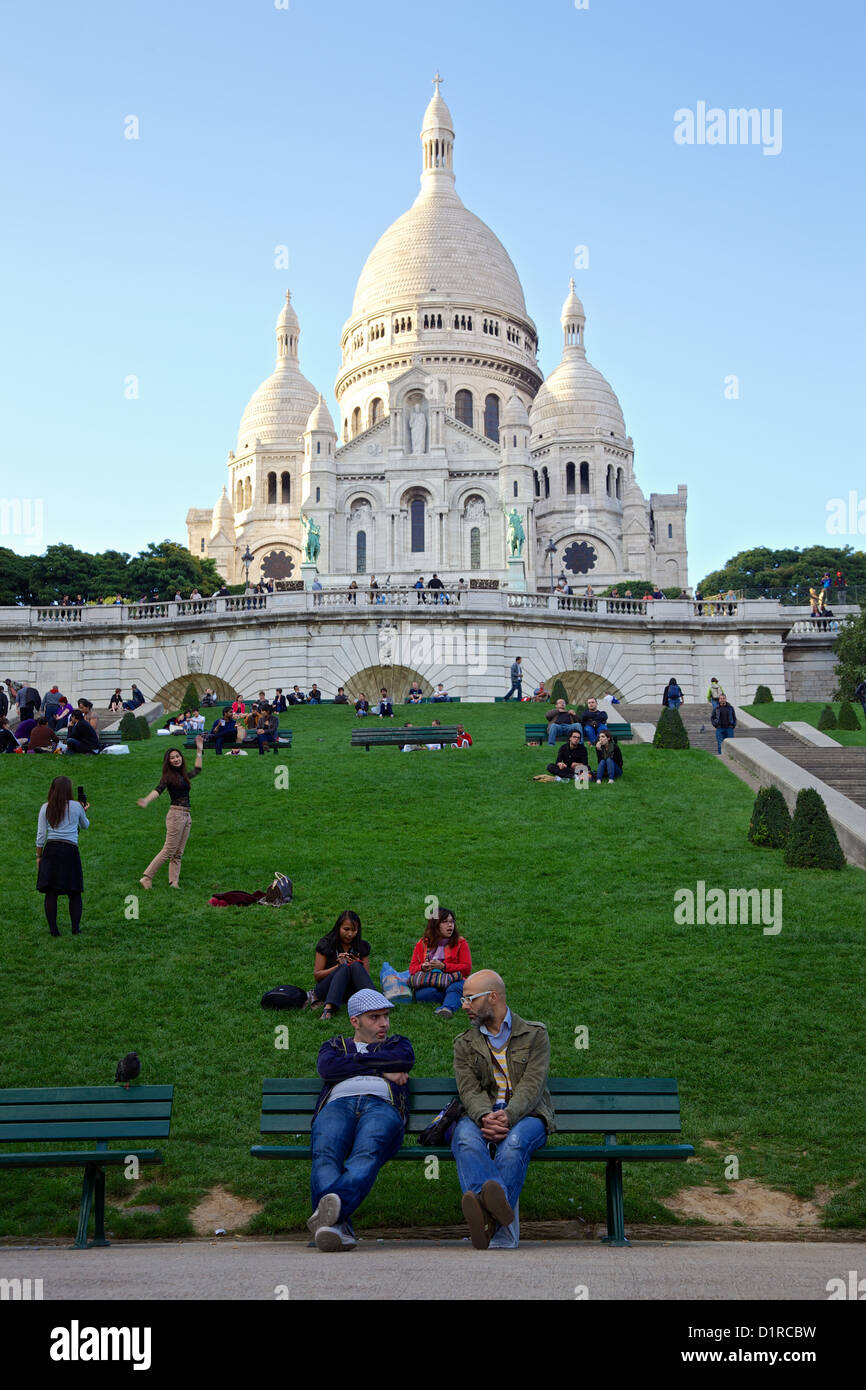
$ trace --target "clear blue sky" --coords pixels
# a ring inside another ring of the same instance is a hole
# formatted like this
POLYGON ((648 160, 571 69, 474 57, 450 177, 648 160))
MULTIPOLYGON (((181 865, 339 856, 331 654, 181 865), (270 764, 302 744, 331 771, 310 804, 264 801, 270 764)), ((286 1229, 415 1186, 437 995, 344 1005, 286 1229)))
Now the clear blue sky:
MULTIPOLYGON (((866 488, 862 462, 863 332, 863 8, 857 3, 733 0, 723 6, 631 0, 593 0, 581 11, 569 0, 441 0, 436 5, 398 0, 290 0, 286 11, 265 0, 24 5, 20 0, 5 17, 1 233, 4 323, 0 377, 5 462, 2 496, 44 499, 44 545, 61 539, 87 549, 137 549, 164 536, 184 540, 187 507, 214 505, 246 400, 274 365, 273 325, 288 284, 301 320, 301 367, 333 408, 340 334, 363 262, 381 232, 414 201, 420 168, 420 123, 438 66, 456 126, 455 164, 460 197, 499 235, 515 263, 540 334, 542 369, 549 373, 559 361, 559 316, 577 244, 590 247, 590 268, 573 272, 587 312, 587 353, 618 393, 635 446, 637 479, 646 492, 689 484, 690 581, 746 546, 821 543, 828 499, 866 488), (756 146, 675 144, 674 111, 719 106, 782 109, 782 151, 773 157, 756 146), (289 271, 273 266, 278 244, 289 246, 289 271), (128 115, 141 121, 138 141, 123 138, 128 115), (125 378, 139 377, 140 399, 124 398, 125 378), (739 400, 723 396, 729 374, 739 377, 739 400)), ((19 552, 40 549, 27 536, 0 536, 19 552)))

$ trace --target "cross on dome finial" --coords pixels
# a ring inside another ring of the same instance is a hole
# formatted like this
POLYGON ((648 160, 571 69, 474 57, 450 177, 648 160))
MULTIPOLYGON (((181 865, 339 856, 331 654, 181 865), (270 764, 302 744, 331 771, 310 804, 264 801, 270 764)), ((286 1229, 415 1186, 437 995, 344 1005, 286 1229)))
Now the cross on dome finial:
POLYGON ((439 95, 439 86, 443 83, 444 79, 442 79, 437 70, 437 72, 432 80, 433 84, 435 85, 436 91, 436 95, 439 95))

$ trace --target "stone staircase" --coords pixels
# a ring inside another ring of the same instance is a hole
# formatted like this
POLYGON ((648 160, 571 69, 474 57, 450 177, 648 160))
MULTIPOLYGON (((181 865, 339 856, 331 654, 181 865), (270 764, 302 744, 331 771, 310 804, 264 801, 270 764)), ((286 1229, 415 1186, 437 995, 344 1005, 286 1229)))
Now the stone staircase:
MULTIPOLYGON (((735 737, 756 739, 775 750, 812 775, 831 786, 860 806, 866 808, 866 747, 842 747, 834 748, 810 747, 784 731, 767 726, 746 729, 739 723, 735 737)), ((716 737, 710 719, 709 704, 685 704, 679 709, 692 746, 716 754, 716 737)), ((661 712, 661 705, 622 704, 616 708, 618 717, 629 721, 656 724, 661 712)))

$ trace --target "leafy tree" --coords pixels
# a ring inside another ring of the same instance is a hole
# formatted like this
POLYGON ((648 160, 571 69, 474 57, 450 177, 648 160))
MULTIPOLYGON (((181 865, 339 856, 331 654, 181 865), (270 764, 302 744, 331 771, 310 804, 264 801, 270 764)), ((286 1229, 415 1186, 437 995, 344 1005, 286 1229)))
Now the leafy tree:
POLYGON ((834 669, 838 680, 837 697, 844 700, 850 700, 858 683, 866 677, 866 603, 862 603, 858 618, 849 618, 842 625, 838 636, 834 644, 834 650, 838 658, 834 669))
POLYGON ((698 587, 703 595, 730 590, 743 591, 748 598, 763 596, 780 600, 784 603, 808 603, 810 586, 816 586, 825 572, 835 575, 841 569, 848 587, 866 586, 866 554, 851 547, 833 548, 820 544, 803 549, 795 548, 772 550, 764 546, 742 551, 732 557, 720 570, 707 574, 698 587))
POLYGON ((813 788, 804 788, 798 794, 792 826, 785 850, 785 862, 787 866, 835 870, 844 869, 846 861, 825 805, 819 793, 813 788))
POLYGON ((778 787, 760 787, 755 801, 748 830, 748 839, 755 845, 771 848, 783 848, 787 842, 791 828, 791 818, 784 798, 778 787))
POLYGON ((128 553, 111 550, 96 554, 81 551, 68 544, 49 545, 42 556, 22 556, 6 548, 0 548, 0 604, 7 606, 18 604, 50 604, 68 595, 73 602, 79 593, 86 603, 118 595, 135 599, 156 589, 162 598, 197 587, 203 594, 210 594, 220 587, 222 580, 212 560, 194 556, 180 543, 167 540, 157 545, 152 544, 132 560, 128 553))

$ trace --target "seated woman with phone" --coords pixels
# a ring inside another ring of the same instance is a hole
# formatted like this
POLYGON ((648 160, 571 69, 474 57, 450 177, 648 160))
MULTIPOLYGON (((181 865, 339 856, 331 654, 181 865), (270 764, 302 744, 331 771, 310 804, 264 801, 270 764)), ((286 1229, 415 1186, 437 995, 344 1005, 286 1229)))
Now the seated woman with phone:
POLYGON ((316 947, 313 994, 317 1000, 324 1000, 325 1005, 321 1017, 324 1022, 330 1021, 350 996, 360 990, 374 988, 368 969, 371 948, 368 942, 362 939, 360 917, 353 911, 347 910, 341 913, 330 932, 319 940, 316 947))

